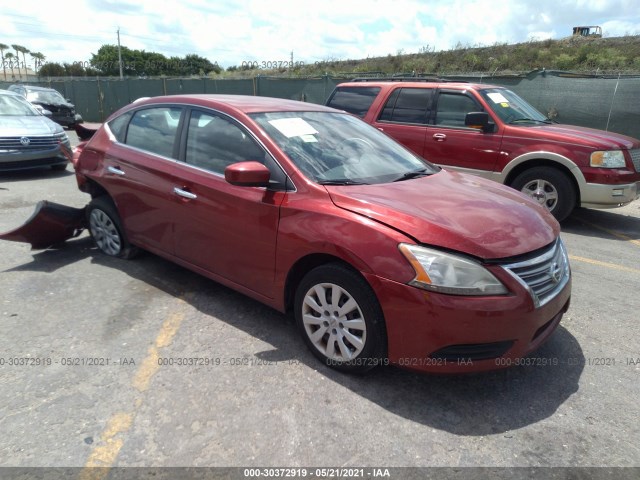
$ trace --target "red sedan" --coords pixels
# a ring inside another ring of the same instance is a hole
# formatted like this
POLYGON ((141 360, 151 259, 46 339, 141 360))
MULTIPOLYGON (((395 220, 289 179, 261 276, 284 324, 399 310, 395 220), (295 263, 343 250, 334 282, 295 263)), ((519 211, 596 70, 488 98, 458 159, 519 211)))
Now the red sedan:
POLYGON ((86 209, 86 224, 98 247, 108 255, 129 258, 141 247, 285 312, 293 312, 305 343, 320 360, 340 370, 362 372, 380 364, 391 363, 418 370, 442 372, 480 371, 508 366, 534 350, 552 334, 569 305, 571 285, 570 267, 557 222, 546 210, 519 192, 490 181, 443 170, 419 158, 376 129, 354 117, 323 106, 264 97, 201 95, 154 97, 130 105, 115 113, 78 151, 74 161, 79 188, 93 197, 86 209))

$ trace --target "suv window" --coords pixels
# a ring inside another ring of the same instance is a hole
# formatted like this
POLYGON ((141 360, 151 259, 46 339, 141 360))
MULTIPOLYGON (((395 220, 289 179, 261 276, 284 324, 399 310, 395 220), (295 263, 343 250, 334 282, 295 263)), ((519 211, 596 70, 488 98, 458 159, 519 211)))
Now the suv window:
POLYGON ((468 112, 475 112, 484 111, 481 105, 477 103, 474 99, 467 95, 462 93, 446 92, 440 92, 438 98, 435 125, 458 127, 465 127, 465 117, 468 112))
POLYGON ((179 120, 182 109, 174 107, 157 107, 139 110, 135 112, 131 120, 126 136, 125 144, 138 148, 160 155, 170 158, 175 158, 173 153, 176 135, 178 128, 179 120))
POLYGON ((403 123, 426 124, 429 116, 433 93, 433 89, 427 88, 401 88, 394 91, 386 102, 379 119, 381 121, 385 121, 403 123))
POLYGON ((360 117, 364 117, 381 89, 378 87, 340 87, 335 90, 332 96, 327 102, 327 106, 338 109, 343 110, 360 117))

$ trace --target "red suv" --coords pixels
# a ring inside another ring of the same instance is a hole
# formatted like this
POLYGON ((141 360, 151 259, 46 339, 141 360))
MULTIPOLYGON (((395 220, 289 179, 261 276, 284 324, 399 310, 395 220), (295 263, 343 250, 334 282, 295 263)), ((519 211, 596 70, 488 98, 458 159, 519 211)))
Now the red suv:
MULTIPOLYGON (((545 209, 514 190, 486 180, 444 170, 430 164, 352 115, 322 106, 265 97, 200 95, 153 98, 135 103, 115 113, 76 153, 74 161, 79 188, 92 196, 84 220, 98 247, 107 255, 129 258, 141 247, 246 294, 282 312, 293 312, 304 340, 315 355, 331 367, 360 372, 387 361, 418 370, 453 372, 494 369, 509 365, 535 349, 552 334, 570 303, 571 277, 567 254, 559 235, 559 225, 545 209)), ((1 238, 31 241, 39 246, 75 233, 82 220, 76 210, 62 212, 46 204, 27 225, 1 238)))
POLYGON ((550 120, 513 92, 502 87, 481 84, 436 82, 417 82, 414 78, 398 81, 357 81, 338 85, 327 101, 327 105, 357 115, 423 157, 448 169, 474 174, 508 185, 527 194, 544 206, 560 221, 567 217, 576 206, 608 208, 627 204, 640 196, 640 141, 626 136, 594 129, 559 124, 550 120))

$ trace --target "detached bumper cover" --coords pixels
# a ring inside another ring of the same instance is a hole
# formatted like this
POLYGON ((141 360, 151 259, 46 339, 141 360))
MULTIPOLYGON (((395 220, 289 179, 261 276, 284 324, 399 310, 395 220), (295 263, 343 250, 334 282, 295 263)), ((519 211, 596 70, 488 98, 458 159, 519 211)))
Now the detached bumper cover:
POLYGON ((40 201, 36 206, 34 213, 23 225, 13 230, 0 235, 0 239, 31 244, 32 249, 44 249, 79 235, 85 227, 85 208, 80 209, 66 206, 47 201, 40 201))

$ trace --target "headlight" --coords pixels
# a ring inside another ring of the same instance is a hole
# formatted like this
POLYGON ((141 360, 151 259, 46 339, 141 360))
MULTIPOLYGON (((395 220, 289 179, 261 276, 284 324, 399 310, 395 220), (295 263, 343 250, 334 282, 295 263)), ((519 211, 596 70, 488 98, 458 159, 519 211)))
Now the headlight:
POLYGON ((414 286, 433 291, 446 294, 483 296, 484 295, 502 295, 509 293, 507 289, 494 275, 481 265, 469 259, 416 245, 404 244, 399 244, 399 249, 411 264, 416 272, 416 277, 409 283, 414 286))
POLYGON ((596 151, 591 154, 590 159, 590 163, 591 167, 610 168, 624 168, 626 164, 623 152, 620 150, 613 150, 611 151, 596 151))

